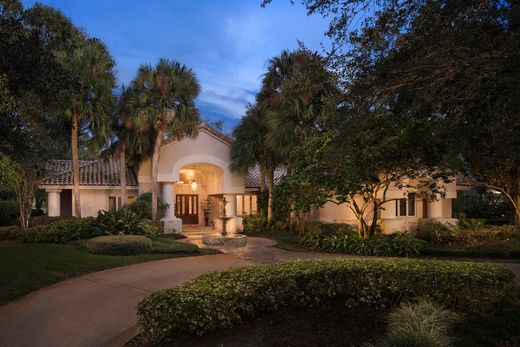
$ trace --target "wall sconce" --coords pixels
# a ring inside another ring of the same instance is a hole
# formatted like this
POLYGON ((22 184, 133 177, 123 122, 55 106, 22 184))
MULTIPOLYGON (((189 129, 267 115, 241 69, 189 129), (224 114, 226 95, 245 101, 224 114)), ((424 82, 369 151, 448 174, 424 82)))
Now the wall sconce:
POLYGON ((196 181, 194 179, 193 182, 191 184, 191 189, 194 191, 196 191, 198 187, 198 185, 196 181))

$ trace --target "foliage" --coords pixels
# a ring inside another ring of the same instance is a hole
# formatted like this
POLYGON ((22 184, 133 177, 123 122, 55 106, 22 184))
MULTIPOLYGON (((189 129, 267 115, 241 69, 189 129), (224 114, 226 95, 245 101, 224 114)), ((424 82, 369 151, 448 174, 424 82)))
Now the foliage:
POLYGON ((396 305, 403 301, 419 298, 429 298, 432 302, 444 304, 448 309, 468 311, 481 311, 501 299, 513 277, 511 271, 496 265, 455 262, 441 262, 410 260, 336 260, 332 261, 303 261, 253 266, 230 271, 205 274, 180 286, 159 291, 148 296, 138 304, 138 316, 142 333, 147 342, 155 345, 183 333, 200 335, 219 329, 227 329, 237 326, 245 318, 264 312, 275 311, 285 307, 312 307, 334 298, 342 300, 349 306, 361 304, 382 307, 396 305))
POLYGON ((85 239, 100 235, 96 226, 97 222, 94 218, 84 218, 78 219, 74 218, 72 219, 63 219, 55 221, 49 224, 44 224, 31 227, 25 231, 20 229, 18 238, 24 242, 39 243, 67 243, 74 240, 85 239))
POLYGON ((8 226, 0 226, 0 241, 7 240, 15 240, 18 236, 19 230, 19 226, 10 225, 8 226))
POLYGON ((160 224, 155 225, 151 220, 142 219, 137 215, 127 206, 125 206, 115 211, 99 211, 96 220, 96 227, 101 233, 105 233, 109 235, 144 235, 151 238, 155 237, 163 231, 160 224))
POLYGON ((246 216, 243 217, 243 222, 242 222, 244 233, 248 234, 249 235, 253 235, 257 233, 260 233, 268 229, 267 221, 263 213, 259 213, 258 215, 246 216))
POLYGON ((363 239, 356 233, 349 232, 341 234, 327 234, 320 231, 315 231, 304 234, 300 240, 303 246, 321 249, 331 252, 371 256, 400 256, 409 257, 419 255, 425 243, 409 235, 399 234, 377 235, 371 238, 363 239))
POLYGON ((131 107, 136 111, 133 120, 133 125, 138 133, 146 138, 154 137, 152 160, 152 221, 157 221, 158 206, 157 204, 158 190, 157 178, 158 172, 159 151, 165 136, 179 139, 185 136, 193 136, 197 134, 200 121, 199 114, 194 101, 200 91, 200 86, 195 74, 190 68, 177 62, 162 58, 155 66, 144 64, 139 67, 136 77, 132 80, 131 85, 134 95, 131 107))
MULTIPOLYGON (((146 219, 152 219, 152 192, 146 192, 141 194, 136 197, 135 201, 128 205, 128 208, 136 214, 139 218, 146 219)), ((157 202, 159 210, 163 210, 169 207, 169 204, 163 202, 161 199, 157 198, 157 202)))
POLYGON ((507 221, 510 214, 510 202, 501 194, 494 193, 488 190, 483 191, 477 191, 472 190, 468 191, 457 191, 457 198, 453 200, 453 216, 456 218, 460 218, 460 216, 464 216, 468 218, 479 218, 488 220, 507 221))
POLYGON ((453 326, 461 320, 460 315, 439 306, 427 300, 422 300, 416 303, 404 303, 398 308, 389 314, 388 320, 387 333, 380 346, 394 347, 401 346, 442 347, 450 346, 453 342, 451 336, 453 326))
POLYGON ((18 205, 16 201, 8 200, 0 200, 0 226, 9 226, 17 224, 18 216, 19 212, 18 205))
POLYGON ((466 220, 458 226, 453 226, 434 222, 425 224, 419 226, 416 233, 416 237, 431 243, 439 245, 455 245, 464 246, 484 244, 490 244, 494 242, 511 240, 519 234, 518 228, 513 226, 485 226, 479 221, 466 220))
POLYGON ((93 254, 106 255, 135 255, 139 254, 150 253, 152 249, 152 241, 147 237, 140 235, 119 235, 115 236, 99 236, 88 240, 86 246, 88 252, 93 254))

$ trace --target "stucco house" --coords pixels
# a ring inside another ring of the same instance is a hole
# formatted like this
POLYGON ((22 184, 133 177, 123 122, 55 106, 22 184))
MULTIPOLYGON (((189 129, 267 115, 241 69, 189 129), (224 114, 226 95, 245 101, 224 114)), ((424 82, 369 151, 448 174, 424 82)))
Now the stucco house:
MULTIPOLYGON (((204 225, 204 216, 201 206, 206 199, 212 201, 210 212, 210 224, 220 229, 218 216, 222 213, 222 206, 220 202, 224 196, 227 201, 226 214, 232 217, 227 224, 227 230, 233 232, 242 229, 242 216, 257 213, 257 196, 260 186, 260 176, 258 170, 252 170, 246 178, 230 171, 229 138, 209 126, 201 124, 198 137, 166 140, 161 148, 158 170, 158 180, 162 200, 171 206, 164 211, 163 219, 166 232, 181 232, 183 225, 204 225)), ((385 204, 378 217, 385 232, 407 231, 415 229, 421 221, 432 220, 452 222, 451 204, 457 195, 457 184, 455 180, 446 186, 446 197, 436 201, 428 201, 417 198, 413 193, 403 196, 403 191, 395 187, 388 190, 388 195, 398 200, 385 204)), ((80 180, 82 216, 95 216, 99 210, 113 210, 120 207, 119 165, 117 157, 109 160, 80 160, 80 180)), ((49 216, 74 216, 72 186, 72 165, 70 160, 50 160, 47 165, 48 176, 40 182, 40 188, 47 192, 47 210, 49 216)), ((315 208, 309 213, 308 220, 330 223, 339 223, 358 224, 353 214, 346 206, 329 203, 322 208, 315 208)), ((152 185, 150 160, 145 160, 136 171, 127 169, 127 192, 129 203, 139 194, 150 191, 152 185)), ((280 169, 276 176, 284 174, 280 169)))

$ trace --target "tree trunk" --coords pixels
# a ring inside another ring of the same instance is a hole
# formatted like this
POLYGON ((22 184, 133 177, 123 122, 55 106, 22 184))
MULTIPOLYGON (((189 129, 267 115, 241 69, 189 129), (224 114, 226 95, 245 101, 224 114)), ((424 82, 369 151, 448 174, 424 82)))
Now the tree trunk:
POLYGON ((373 237, 375 233, 376 225, 377 227, 378 213, 378 205, 376 201, 374 201, 374 206, 373 210, 372 223, 369 229, 369 237, 373 237))
POLYGON ((72 155, 73 177, 73 195, 75 206, 74 210, 76 218, 81 218, 80 190, 80 181, 79 164, 78 143, 78 139, 79 119, 77 111, 74 111, 72 117, 71 140, 72 155))
POLYGON ((273 194, 274 174, 274 170, 275 169, 271 168, 269 170, 267 179, 268 183, 268 203, 267 220, 270 224, 273 220, 273 194))
POLYGON ((511 225, 520 226, 520 194, 518 193, 513 193, 515 194, 510 194, 513 201, 515 201, 516 207, 512 203, 511 206, 510 223, 511 225))
POLYGON ((159 155, 160 155, 160 148, 163 140, 164 132, 162 128, 158 128, 154 146, 154 150, 152 160, 152 219, 155 223, 157 221, 158 207, 157 201, 158 197, 158 183, 157 183, 159 155))
POLYGON ((120 171, 120 178, 121 200, 121 206, 125 206, 127 203, 127 192, 126 187, 127 183, 126 174, 126 144, 120 139, 119 149, 120 171))

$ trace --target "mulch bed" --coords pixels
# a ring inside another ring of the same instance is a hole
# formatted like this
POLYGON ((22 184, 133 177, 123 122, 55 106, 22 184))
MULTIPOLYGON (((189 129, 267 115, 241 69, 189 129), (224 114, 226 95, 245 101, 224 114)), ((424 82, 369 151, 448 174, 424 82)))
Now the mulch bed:
MULTIPOLYGON (((277 312, 260 315, 253 319, 246 320, 243 324, 235 329, 212 333, 204 336, 181 336, 165 346, 177 347, 204 346, 242 347, 247 346, 359 346, 384 335, 388 311, 375 309, 370 307, 358 307, 354 309, 346 308, 342 302, 332 302, 317 308, 311 309, 287 309, 277 312)), ((126 346, 141 346, 142 342, 138 336, 126 346)))

